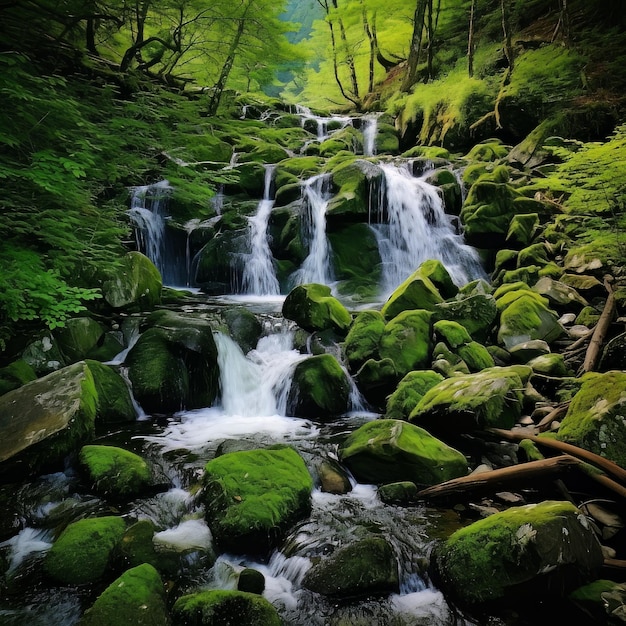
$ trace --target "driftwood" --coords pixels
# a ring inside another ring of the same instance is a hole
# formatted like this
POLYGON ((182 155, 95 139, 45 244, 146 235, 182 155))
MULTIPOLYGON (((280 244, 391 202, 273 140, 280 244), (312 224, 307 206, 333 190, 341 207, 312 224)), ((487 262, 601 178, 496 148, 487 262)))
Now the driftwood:
POLYGON ((455 496, 478 490, 490 489, 494 490, 513 483, 524 483, 548 476, 561 474, 575 467, 579 467, 581 463, 578 459, 568 455, 524 463, 513 466, 473 474, 444 482, 424 489, 418 492, 417 497, 422 498, 438 498, 455 496))
POLYGON ((615 315, 616 309, 615 299, 611 283, 614 279, 607 275, 604 280, 605 289, 607 289, 608 295, 604 308, 596 326, 586 353, 585 359, 582 368, 582 372, 594 371, 600 356, 600 352, 611 323, 615 315))
POLYGON ((569 401, 556 406, 552 411, 542 418, 536 426, 537 432, 543 432, 549 429, 551 423, 555 420, 560 419, 563 414, 566 413, 569 406, 569 401))
POLYGON ((551 448, 565 454, 568 454, 591 464, 601 469, 615 478, 621 483, 626 485, 626 470, 615 463, 594 453, 571 444, 553 439, 539 437, 534 435, 522 432, 492 428, 487 431, 509 440, 518 441, 528 439, 541 446, 551 448))

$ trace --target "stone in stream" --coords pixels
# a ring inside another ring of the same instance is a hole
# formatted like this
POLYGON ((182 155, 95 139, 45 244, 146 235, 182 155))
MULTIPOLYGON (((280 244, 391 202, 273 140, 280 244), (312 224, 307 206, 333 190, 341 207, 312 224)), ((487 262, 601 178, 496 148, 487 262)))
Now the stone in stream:
POLYGON ((541 503, 515 507, 492 515, 457 531, 435 548, 432 559, 433 567, 437 582, 462 604, 473 605, 500 600, 520 606, 550 598, 555 594, 564 595, 578 586, 595 579, 603 560, 602 550, 592 529, 581 511, 569 502, 546 501, 541 503))
POLYGON ((85 360, 93 376, 97 395, 96 408, 96 420, 99 425, 112 424, 123 422, 134 422, 137 416, 128 385, 115 368, 95 360, 85 360))
POLYGON ((205 467, 203 498, 205 503, 206 517, 218 545, 224 550, 239 554, 265 554, 281 540, 291 525, 309 513, 311 506, 312 479, 302 458, 294 449, 287 447, 279 447, 229 453, 211 460, 205 467))
POLYGON ((431 370, 411 371, 401 380, 396 389, 388 398, 387 401, 385 417, 392 419, 397 419, 408 420, 409 415, 428 390, 444 379, 442 375, 431 370))

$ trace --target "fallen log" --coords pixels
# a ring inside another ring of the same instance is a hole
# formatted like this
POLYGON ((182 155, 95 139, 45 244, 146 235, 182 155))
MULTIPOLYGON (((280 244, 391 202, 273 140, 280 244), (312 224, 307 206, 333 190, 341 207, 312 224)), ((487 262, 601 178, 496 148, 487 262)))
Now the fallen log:
POLYGON ((593 371, 597 365, 600 356, 600 352, 609 329, 616 312, 616 305, 614 293, 612 287, 613 278, 607 275, 604 280, 604 284, 608 294, 603 311, 597 323, 588 347, 583 364, 581 369, 582 373, 593 371))
POLYGON ((462 495, 479 490, 497 490, 512 483, 520 483, 524 484, 538 479, 561 474, 581 465, 580 460, 568 455, 549 458, 473 474, 444 482, 424 489, 418 492, 417 497, 427 499, 441 498, 462 495))
POLYGON ((594 453, 574 445, 554 439, 539 437, 531 434, 503 429, 491 428, 487 431, 509 440, 518 441, 528 439, 541 446, 553 449, 565 454, 568 454, 585 461, 601 469, 615 478, 622 484, 626 484, 626 470, 615 463, 594 453))

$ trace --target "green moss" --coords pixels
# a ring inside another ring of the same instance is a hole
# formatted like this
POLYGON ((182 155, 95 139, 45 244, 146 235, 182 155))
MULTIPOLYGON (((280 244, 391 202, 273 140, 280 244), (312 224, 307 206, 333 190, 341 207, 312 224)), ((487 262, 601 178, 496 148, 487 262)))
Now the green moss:
POLYGON ((463 454, 434 437, 425 430, 403 421, 388 419, 379 419, 365 424, 349 435, 340 447, 339 454, 340 459, 353 473, 359 481, 380 484, 407 480, 420 485, 432 485, 467 474, 467 462, 463 454))
POLYGON ((385 322, 380 312, 376 311, 362 311, 355 318, 346 337, 343 348, 350 370, 355 371, 366 361, 371 358, 375 358, 378 354, 378 347, 385 328, 385 322))
POLYGON ((335 298, 331 294, 330 288, 320 284, 308 284, 296 287, 288 294, 284 301, 282 311, 285 318, 295 321, 301 328, 313 332, 319 330, 333 329, 341 333, 346 333, 352 322, 352 317, 345 307, 335 298))
POLYGON ((545 457, 541 452, 536 444, 532 441, 528 439, 523 439, 519 444, 520 449, 525 456, 527 461, 536 461, 543 460, 545 457))
POLYGON ((362 281, 367 280, 373 288, 377 288, 382 275, 381 266, 381 259, 376 238, 371 228, 366 224, 359 223, 347 225, 328 233, 328 237, 332 251, 332 263, 336 279, 341 280, 358 279, 362 281))
POLYGON ((151 483, 151 471, 149 466, 143 458, 129 451, 114 446, 96 445, 83 446, 79 454, 79 462, 86 472, 96 491, 107 496, 124 498, 138 494, 151 483))
POLYGON ((123 421, 134 421, 136 417, 136 411, 134 407, 128 386, 122 377, 111 367, 103 364, 98 361, 85 360, 93 376, 97 396, 96 411, 96 419, 104 423, 111 423, 123 421))
POLYGON ((169 626, 170 622, 165 599, 165 591, 160 575, 154 567, 148 564, 143 564, 126 571, 100 594, 91 608, 87 610, 79 622, 79 626, 107 626, 114 623, 118 626, 134 626, 138 624, 149 624, 153 626, 169 626))
POLYGON ((415 146, 402 153, 402 158, 408 158, 423 157, 427 159, 449 159, 451 155, 448 149, 436 146, 415 146))
POLYGON ((491 294, 476 293, 454 300, 447 301, 436 306, 433 315, 434 321, 447 320, 453 320, 464 326, 474 340, 481 341, 485 340, 489 335, 497 315, 496 301, 491 294))
POLYGON ((256 594, 239 591, 221 590, 211 590, 186 595, 178 599, 172 608, 173 616, 177 622, 191 626, 226 626, 230 624, 237 624, 243 626, 281 626, 282 622, 273 606, 264 598, 256 594))
POLYGON ((511 221, 506 237, 506 241, 515 246, 520 247, 528 246, 534 238, 540 222, 538 213, 531 213, 529 214, 519 214, 514 216, 511 221))
POLYGON ((223 455, 211 461, 206 465, 204 478, 205 488, 206 515, 217 542, 225 549, 240 553, 264 553, 279 540, 290 525, 309 511, 312 480, 302 459, 296 451, 290 448, 280 448, 235 452, 223 455))
POLYGON ((19 359, 0 369, 0 395, 17 388, 28 382, 35 380, 37 376, 33 368, 23 359, 19 359))
POLYGON ((102 287, 104 300, 113 308, 131 311, 144 310, 149 310, 159 303, 161 296, 162 280, 158 270, 150 260, 141 253, 132 251, 125 255, 121 260, 121 268, 113 275, 108 276, 105 280, 102 287))
POLYGON ((442 320, 435 323, 433 326, 436 336, 444 340, 451 349, 459 348, 458 347, 471 341, 471 337, 465 328, 457 322, 449 320, 442 320))
POLYGON ((418 489, 414 482, 406 481, 401 481, 380 486, 377 493, 380 500, 386 504, 404 506, 408 506, 418 501, 418 489))
POLYGON ((464 158, 470 161, 496 161, 504 158, 508 155, 509 149, 507 146, 503 145, 501 141, 497 140, 487 140, 475 145, 464 158))
POLYGON ((438 383, 443 380, 443 376, 431 370, 418 371, 410 372, 401 380, 393 394, 390 395, 387 401, 385 417, 389 419, 397 419, 408 420, 409 415, 427 391, 438 383))
POLYGON ((484 369, 494 367, 495 364, 493 358, 484 345, 474 341, 472 341, 464 345, 458 347, 456 351, 458 355, 465 363, 470 372, 478 372, 484 369))
POLYGON ((421 267, 396 288, 382 308, 381 312, 388 321, 404 311, 419 309, 433 310, 436 304, 443 302, 444 299, 435 284, 426 273, 422 273, 421 267))
POLYGON ((121 517, 113 516, 93 518, 80 520, 69 525, 54 543, 47 555, 44 562, 44 568, 47 574, 56 581, 65 584, 83 584, 97 581, 102 578, 110 567, 114 551, 123 537, 126 527, 125 521, 121 517))
POLYGON ((87 317, 81 317, 68 320, 63 328, 57 330, 55 334, 59 346, 66 358, 68 363, 75 362, 84 358, 93 350, 104 335, 104 330, 101 325, 91 318, 87 317))

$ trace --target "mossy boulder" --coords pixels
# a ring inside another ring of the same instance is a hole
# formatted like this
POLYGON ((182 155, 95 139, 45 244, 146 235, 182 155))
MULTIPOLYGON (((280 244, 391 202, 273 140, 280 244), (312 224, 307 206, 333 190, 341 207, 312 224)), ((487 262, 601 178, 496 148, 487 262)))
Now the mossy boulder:
POLYGON ((514 215, 510 223, 506 238, 507 243, 519 249, 530 245, 534 238, 538 230, 540 223, 540 219, 537 213, 514 215))
POLYGON ((231 624, 239 626, 281 626, 282 622, 276 610, 268 600, 257 594, 232 590, 209 590, 185 595, 178 599, 173 606, 172 613, 175 623, 191 626, 227 626, 231 624))
POLYGON ((216 397, 218 389, 219 369, 217 362, 217 350, 211 325, 206 320, 168 311, 156 311, 145 321, 149 327, 140 337, 127 356, 126 363, 136 399, 147 412, 163 413, 210 406, 216 397))
POLYGON ((613 461, 622 467, 626 467, 626 372, 618 371, 611 371, 602 374, 590 373, 583 378, 583 384, 573 398, 557 433, 558 439, 591 451, 613 461))
POLYGON ((293 448, 284 447, 275 449, 262 449, 228 453, 214 459, 205 466, 204 497, 207 519, 218 544, 225 550, 237 553, 264 554, 278 543, 290 526, 310 511, 310 497, 313 484, 312 479, 300 455, 293 448))
POLYGON ((22 475, 47 469, 53 469, 63 462, 63 458, 94 438, 97 400, 97 394, 92 373, 85 362, 79 362, 28 383, 0 397, 0 432, 4 433, 0 441, 0 475, 7 473, 14 478, 16 470, 22 475))
POLYGON ((399 482, 391 483, 380 486, 377 493, 380 500, 386 504, 401 506, 407 506, 415 504, 418 500, 418 489, 416 484, 410 481, 401 481, 399 482))
POLYGON ((371 536, 339 548, 331 554, 326 556, 305 573, 302 583, 303 587, 322 595, 338 598, 352 598, 367 595, 375 595, 399 592, 399 582, 398 565, 393 550, 387 541, 381 537, 371 536))
POLYGON ((585 614, 589 616, 593 623, 602 624, 617 624, 624 623, 624 612, 626 604, 626 584, 604 579, 598 579, 574 590, 568 597, 572 602, 583 610, 585 614))
POLYGON ((518 344, 539 338, 549 343, 559 338, 564 331, 558 320, 557 314, 549 308, 549 301, 535 292, 523 289, 508 292, 497 299, 497 305, 500 310, 500 325, 497 337, 500 344, 509 349, 518 344))
POLYGON ((55 331, 57 342, 66 359, 66 362, 70 363, 87 358, 91 351, 95 350, 100 342, 104 339, 104 329, 100 324, 90 317, 78 317, 67 320, 64 327, 55 331))
POLYGON ((453 350, 463 345, 468 343, 472 340, 470 335, 464 326, 453 320, 441 320, 434 323, 433 328, 436 338, 445 341, 448 347, 453 350))
POLYGON ((509 367, 492 367, 476 373, 456 376, 442 381, 427 391, 410 415, 410 420, 434 433, 448 434, 457 433, 465 433, 490 427, 509 429, 513 426, 521 414, 524 386, 530 374, 530 369, 523 366, 511 366, 509 367))
POLYGON ((113 516, 83 519, 71 524, 64 530, 46 555, 44 562, 44 571, 55 581, 64 584, 83 584, 95 582, 102 579, 112 566, 116 550, 126 530, 126 523, 121 517, 113 516))
POLYGON ((348 436, 339 448, 339 458, 352 472, 358 481, 379 484, 408 480, 418 485, 433 485, 467 474, 467 461, 462 453, 448 446, 421 428, 400 420, 381 419, 366 423, 348 436))
POLYGON ((37 375, 33 368, 24 359, 19 359, 10 363, 4 367, 0 368, 0 396, 8 392, 36 379, 37 375))
POLYGON ((445 289, 448 293, 453 292, 450 297, 454 296, 457 290, 453 286, 451 279, 444 266, 438 261, 428 261, 422 265, 400 285, 396 288, 380 311, 387 320, 391 319, 403 311, 418 309, 434 310, 435 305, 444 301, 442 293, 438 287, 445 289))
POLYGON ((263 333, 263 329, 261 324, 257 317, 250 311, 243 307, 237 307, 225 310, 223 316, 229 331, 230 336, 240 347, 245 354, 255 348, 259 339, 263 333))
POLYGON ((495 298, 490 294, 483 294, 478 293, 469 295, 460 295, 457 299, 449 300, 437 305, 433 312, 433 321, 447 320, 456 321, 466 329, 474 340, 484 341, 489 335, 497 317, 497 308, 495 298))
POLYGON ((532 368, 534 374, 539 374, 551 377, 564 377, 570 375, 571 373, 562 354, 556 353, 551 353, 538 356, 528 361, 527 365, 532 368))
POLYGON ((350 389, 349 383, 345 372, 335 357, 330 354, 322 354, 302 360, 295 368, 287 404, 289 414, 298 417, 321 419, 337 416, 347 411, 350 389))
POLYGON ((398 373, 396 366, 393 360, 389 357, 382 359, 368 359, 358 370, 354 378, 356 383, 364 397, 372 404, 378 406, 383 406, 388 395, 393 392, 401 377, 398 373))
POLYGON ((96 419, 98 424, 111 424, 121 422, 133 422, 136 418, 136 412, 127 383, 115 369, 98 361, 85 360, 93 376, 97 396, 96 407, 96 419))
POLYGON ((389 419, 404 420, 408 420, 409 416, 412 411, 428 390, 444 379, 442 375, 431 370, 411 371, 401 380, 396 389, 388 398, 386 408, 385 417, 389 419))
POLYGON ((473 161, 480 161, 491 162, 498 161, 507 157, 510 148, 505 145, 498 139, 487 139, 473 146, 465 157, 466 160, 473 161))
POLYGON ((113 309, 128 310, 149 310, 161 301, 162 278, 156 266, 144 255, 135 251, 126 254, 120 261, 121 267, 112 275, 105 278, 102 288, 103 298, 113 309))
POLYGON ((135 626, 139 624, 150 624, 150 626, 169 626, 171 622, 166 603, 165 590, 160 575, 152 565, 143 564, 126 571, 100 594, 94 603, 84 614, 79 622, 79 626, 106 626, 114 623, 118 626, 135 626))
POLYGON ((96 492, 107 497, 125 499, 139 494, 150 486, 152 481, 152 475, 150 467, 144 459, 135 453, 115 446, 99 445, 88 445, 81 448, 79 455, 79 463, 88 481, 92 485, 96 492))
POLYGON ((462 604, 476 605, 487 602, 502 601, 520 606, 552 598, 555 591, 563 594, 584 583, 593 580, 603 562, 602 551, 593 531, 580 511, 570 502, 545 501, 541 503, 515 507, 492 515, 457 531, 434 550, 433 563, 440 583, 462 604))
POLYGON ((328 233, 328 237, 332 250, 332 262, 335 278, 340 281, 347 280, 366 280, 375 289, 378 285, 382 274, 381 267, 381 259, 376 238, 372 230, 367 224, 359 223, 345 225, 328 233))
POLYGON ((247 232, 242 225, 234 230, 225 230, 221 232, 212 239, 198 252, 195 281, 206 293, 213 295, 221 295, 236 292, 235 285, 242 285, 243 275, 243 265, 237 262, 237 256, 248 251, 248 241, 247 232))
POLYGON ((344 354, 348 364, 349 369, 353 372, 363 365, 368 359, 377 356, 379 344, 385 329, 385 321, 382 315, 379 311, 368 311, 361 311, 355 318, 346 337, 343 347, 344 354))
POLYGON ((425 367, 429 364, 431 345, 431 312, 426 310, 409 310, 400 313, 387 323, 379 345, 379 353, 380 359, 389 359, 394 363, 397 373, 401 377, 413 370, 425 367))
POLYGON ((330 288, 325 285, 317 284, 306 284, 294 288, 286 297, 282 309, 283 316, 295 322, 302 328, 311 332, 331 329, 343 335, 347 332, 352 322, 352 316, 344 306, 335 298, 331 294, 330 288))
POLYGON ((332 170, 331 175, 332 186, 335 192, 328 205, 326 215, 328 225, 332 228, 334 224, 358 221, 367 221, 369 208, 369 193, 370 185, 382 178, 382 172, 378 167, 364 160, 348 160, 341 163, 332 170))
POLYGON ((539 279, 532 289, 549 300, 550 305, 560 310, 569 312, 571 311, 578 312, 588 305, 587 301, 572 287, 560 281, 559 281, 546 276, 539 279))

